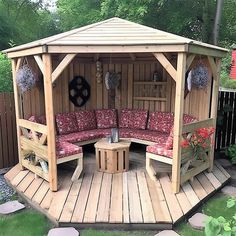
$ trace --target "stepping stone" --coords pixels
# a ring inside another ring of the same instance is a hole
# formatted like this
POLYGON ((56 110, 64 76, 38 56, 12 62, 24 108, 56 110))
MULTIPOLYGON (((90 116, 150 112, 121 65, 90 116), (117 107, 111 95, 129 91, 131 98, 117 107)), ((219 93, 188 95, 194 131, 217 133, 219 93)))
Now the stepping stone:
POLYGON ((175 232, 176 231, 170 230, 165 230, 163 231, 162 231, 155 235, 156 236, 181 236, 175 232))
POLYGON ((79 233, 75 228, 71 227, 66 227, 64 228, 54 228, 49 231, 47 236, 66 236, 64 235, 71 236, 79 236, 79 233))
POLYGON ((208 216, 204 214, 200 213, 198 213, 194 214, 191 218, 190 217, 188 221, 192 227, 192 228, 196 229, 203 230, 205 226, 205 221, 207 220, 208 216))
POLYGON ((224 186, 226 187, 222 188, 221 192, 222 190, 222 194, 223 193, 232 197, 236 197, 236 187, 230 186, 224 186))
POLYGON ((25 208, 25 206, 16 200, 12 201, 10 201, 0 205, 0 214, 6 214, 4 215, 8 214, 13 213, 17 211, 21 210, 25 208))

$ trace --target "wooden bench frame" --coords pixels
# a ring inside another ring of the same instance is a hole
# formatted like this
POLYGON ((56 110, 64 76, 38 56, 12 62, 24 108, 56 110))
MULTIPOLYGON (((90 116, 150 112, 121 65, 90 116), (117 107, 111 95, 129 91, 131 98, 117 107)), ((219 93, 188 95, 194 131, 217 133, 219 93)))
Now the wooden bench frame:
MULTIPOLYGON (((47 135, 47 126, 26 120, 20 119, 19 124, 23 135, 20 136, 20 144, 21 150, 29 150, 34 153, 37 160, 41 159, 44 161, 49 162, 48 158, 47 135)), ((72 176, 71 181, 77 180, 81 174, 83 170, 83 153, 77 153, 79 154, 70 155, 57 159, 56 162, 57 165, 63 163, 75 160, 77 160, 77 164, 72 176)), ((49 173, 47 173, 39 166, 34 165, 28 160, 25 159, 21 151, 21 160, 22 166, 28 169, 37 175, 49 182, 49 173)))
MULTIPOLYGON (((168 172, 172 172, 173 158, 175 158, 176 157, 171 158, 147 152, 146 153, 146 170, 148 174, 152 180, 156 180, 156 177, 157 173, 168 172), (158 162, 156 170, 154 168, 152 164, 152 161, 156 161, 158 162)), ((180 178, 180 184, 181 184, 189 180, 193 180, 194 176, 195 176, 205 170, 210 168, 210 163, 209 156, 213 147, 209 148, 211 149, 206 149, 207 156, 207 160, 201 163, 197 166, 189 170, 187 168, 186 172, 182 171, 181 170, 181 165, 180 168, 181 175, 180 178)), ((211 118, 209 119, 192 123, 183 125, 183 134, 189 133, 199 128, 203 128, 214 127, 214 120, 215 119, 211 118)), ((181 164, 185 164, 192 156, 192 152, 181 148, 181 164)))

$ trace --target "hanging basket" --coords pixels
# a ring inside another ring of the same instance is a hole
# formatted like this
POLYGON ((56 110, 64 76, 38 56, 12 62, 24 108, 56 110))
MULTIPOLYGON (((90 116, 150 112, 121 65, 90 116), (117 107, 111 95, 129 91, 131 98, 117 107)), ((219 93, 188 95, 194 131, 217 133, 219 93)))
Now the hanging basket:
POLYGON ((32 70, 28 65, 23 65, 18 71, 16 75, 16 82, 20 89, 22 93, 23 93, 31 89, 32 88, 36 85, 36 80, 37 80, 35 75, 32 70))
POLYGON ((209 76, 208 69, 203 63, 199 63, 193 70, 192 68, 192 85, 196 87, 196 88, 203 89, 207 88, 208 84, 209 76))
POLYGON ((105 76, 105 83, 106 87, 108 90, 113 89, 114 89, 119 86, 120 78, 120 77, 119 73, 113 72, 107 72, 105 76))

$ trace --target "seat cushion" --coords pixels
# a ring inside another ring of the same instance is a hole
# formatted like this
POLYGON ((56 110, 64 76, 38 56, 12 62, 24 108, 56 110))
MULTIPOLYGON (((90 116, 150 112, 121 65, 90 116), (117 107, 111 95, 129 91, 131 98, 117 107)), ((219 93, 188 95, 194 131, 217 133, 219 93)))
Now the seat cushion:
POLYGON ((72 112, 70 113, 62 113, 56 114, 56 122, 57 130, 58 134, 66 134, 76 132, 78 131, 77 121, 76 120, 75 114, 72 112))
POLYGON ((150 153, 152 153, 158 155, 164 156, 170 158, 174 157, 173 156, 173 150, 169 150, 165 148, 165 145, 155 144, 157 145, 147 146, 146 151, 150 153))
POLYGON ((130 137, 133 138, 155 142, 159 144, 167 143, 166 142, 167 139, 169 135, 170 134, 158 132, 157 131, 143 130, 133 130, 135 131, 131 132, 130 137))
POLYGON ((77 154, 82 153, 82 147, 80 147, 76 145, 72 144, 68 142, 56 142, 56 157, 59 158, 60 158, 73 155, 77 154))
POLYGON ((135 131, 133 129, 125 128, 120 128, 119 131, 119 137, 122 138, 131 138, 131 133, 135 131))
POLYGON ((174 114, 169 112, 164 112, 154 111, 156 112, 151 112, 149 115, 148 123, 147 128, 149 130, 154 130, 160 132, 167 133, 169 134, 174 123, 174 114))
POLYGON ((97 124, 97 128, 101 129, 108 128, 116 128, 117 126, 117 113, 116 109, 99 109, 95 111, 97 124))
POLYGON ((120 113, 119 127, 122 128, 139 129, 145 129, 147 124, 147 120, 148 112, 147 110, 140 110, 126 109, 122 109, 120 113))
POLYGON ((78 131, 88 130, 92 130, 97 128, 96 122, 96 118, 94 110, 80 110, 82 111, 77 111, 75 112, 75 116, 77 121, 78 131))

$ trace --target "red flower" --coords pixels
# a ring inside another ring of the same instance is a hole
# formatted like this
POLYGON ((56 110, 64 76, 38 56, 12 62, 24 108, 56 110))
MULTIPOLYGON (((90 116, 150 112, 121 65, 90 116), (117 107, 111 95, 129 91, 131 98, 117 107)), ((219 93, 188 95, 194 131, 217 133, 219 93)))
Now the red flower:
POLYGON ((205 128, 199 128, 197 131, 198 135, 205 139, 207 139, 209 136, 208 130, 205 128))
POLYGON ((187 141, 186 139, 181 142, 181 147, 186 148, 190 145, 188 139, 187 141))

